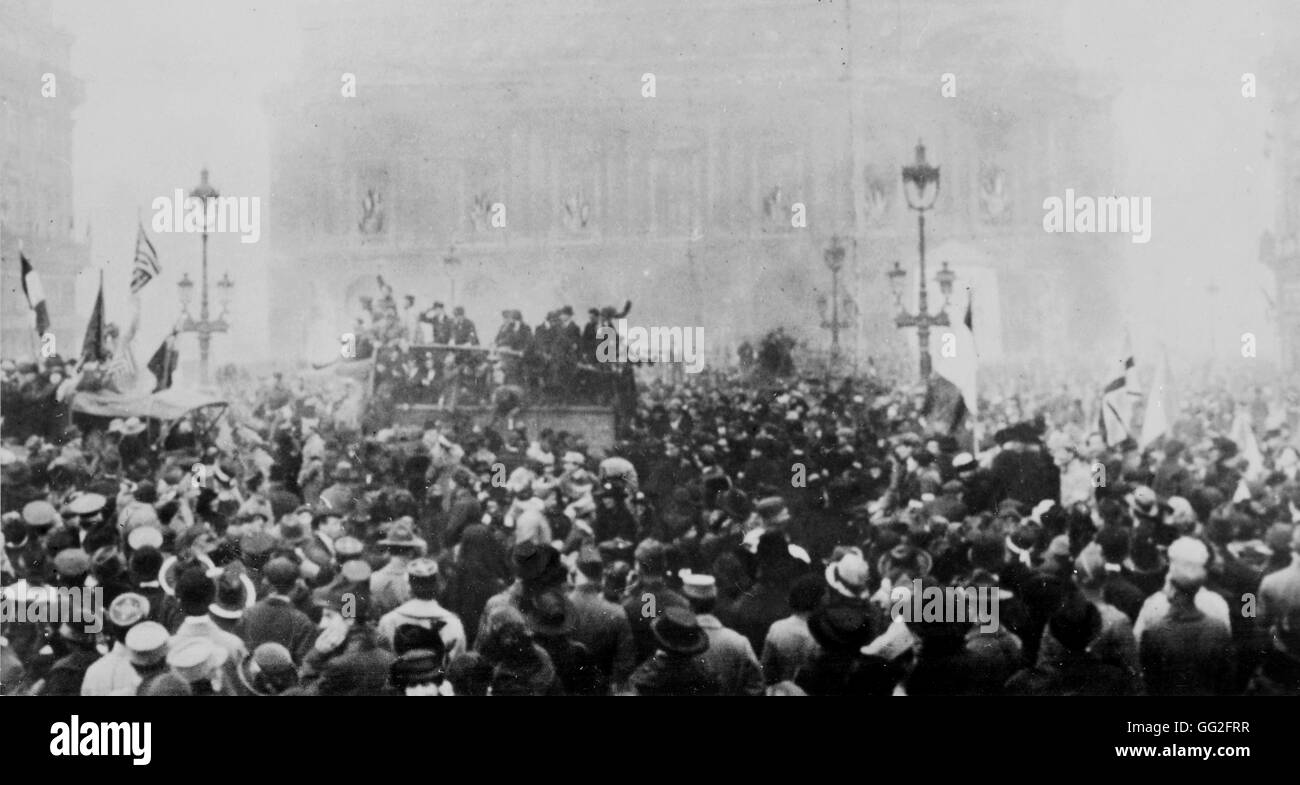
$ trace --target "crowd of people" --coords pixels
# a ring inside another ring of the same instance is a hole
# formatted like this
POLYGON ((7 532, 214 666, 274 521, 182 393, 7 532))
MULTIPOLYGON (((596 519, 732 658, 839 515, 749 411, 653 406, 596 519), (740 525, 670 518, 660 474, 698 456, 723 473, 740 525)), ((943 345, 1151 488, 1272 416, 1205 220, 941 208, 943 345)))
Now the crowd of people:
MULTIPOLYGON (((7 427, 1 452, 5 602, 27 604, 25 619, 4 618, 0 688, 7 694, 338 695, 1300 694, 1300 456, 1294 439, 1300 411, 1277 387, 1208 389, 1186 399, 1169 433, 1145 449, 1105 443, 1078 387, 1020 385, 1011 395, 992 394, 977 414, 984 441, 935 433, 922 412, 923 392, 864 378, 834 383, 798 378, 766 386, 735 374, 701 374, 685 384, 644 385, 629 429, 614 444, 591 444, 568 432, 491 429, 456 420, 364 431, 352 391, 302 379, 230 380, 245 392, 212 436, 162 452, 139 436, 139 423, 18 433, 7 427), (931 586, 997 597, 999 622, 990 629, 951 616, 900 618, 898 597, 931 586), (31 608, 93 588, 98 626, 58 621, 53 607, 35 619, 31 608)), ((7 376, 4 403, 9 426, 11 382, 7 376)))
POLYGON ((449 314, 440 300, 422 311, 413 295, 405 295, 400 307, 382 276, 378 277, 379 296, 361 298, 362 314, 353 326, 357 342, 356 360, 374 359, 376 387, 384 387, 384 395, 405 402, 488 403, 494 391, 505 385, 537 402, 611 405, 620 394, 630 400, 635 394, 629 368, 618 368, 601 360, 597 350, 603 340, 616 341, 616 321, 626 316, 632 306, 590 308, 586 325, 580 327, 569 304, 553 309, 537 327, 529 327, 519 309, 502 310, 502 321, 489 347, 481 347, 477 328, 462 306, 455 306, 449 314))

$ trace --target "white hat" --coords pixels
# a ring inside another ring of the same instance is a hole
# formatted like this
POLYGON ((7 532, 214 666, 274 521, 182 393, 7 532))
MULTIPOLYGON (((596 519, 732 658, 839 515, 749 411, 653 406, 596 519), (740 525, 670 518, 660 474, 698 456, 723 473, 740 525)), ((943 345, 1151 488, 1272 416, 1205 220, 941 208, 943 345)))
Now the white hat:
POLYGON ((167 664, 177 676, 188 683, 208 678, 220 667, 224 664, 228 656, 228 651, 203 637, 183 637, 172 646, 166 657, 167 664))
POLYGON ((850 551, 839 560, 828 565, 825 572, 825 578, 828 584, 840 594, 847 597, 862 597, 868 590, 868 583, 870 576, 870 566, 860 554, 850 551))

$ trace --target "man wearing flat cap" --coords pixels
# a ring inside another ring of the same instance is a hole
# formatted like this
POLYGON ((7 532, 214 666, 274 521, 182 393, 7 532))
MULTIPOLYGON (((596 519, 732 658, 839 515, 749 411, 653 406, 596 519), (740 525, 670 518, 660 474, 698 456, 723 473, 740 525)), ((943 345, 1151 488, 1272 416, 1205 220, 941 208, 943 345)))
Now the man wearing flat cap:
POLYGON ((130 630, 139 623, 146 620, 150 611, 149 602, 143 595, 128 592, 117 596, 108 607, 106 629, 113 641, 110 651, 98 659, 87 670, 79 693, 84 696, 105 696, 123 688, 133 692, 140 682, 140 677, 131 663, 130 650, 126 642, 130 630))
POLYGON ((409 564, 408 571, 411 598, 381 618, 377 627, 377 634, 381 642, 391 647, 395 631, 403 625, 437 627, 449 656, 453 658, 467 650, 466 637, 461 620, 453 613, 440 605, 436 598, 442 589, 437 561, 429 558, 420 558, 409 564))
POLYGON ((297 584, 299 569, 290 559, 278 557, 271 560, 263 571, 263 576, 269 586, 269 594, 245 612, 235 631, 250 650, 269 642, 279 644, 291 653, 294 663, 301 665, 315 640, 318 631, 308 616, 293 605, 292 594, 297 584))
POLYGON ((743 635, 724 626, 714 614, 717 598, 716 579, 710 575, 688 573, 682 576, 682 592, 689 602, 699 625, 705 631, 709 643, 708 648, 701 656, 704 663, 718 678, 720 683, 720 694, 758 696, 764 694, 765 686, 760 664, 751 644, 743 635))
POLYGON ((574 620, 572 638, 587 647, 606 682, 617 690, 626 680, 637 663, 631 627, 622 606, 608 600, 602 595, 605 563, 599 551, 591 546, 585 546, 578 551, 573 579, 574 587, 568 596, 573 608, 574 620))

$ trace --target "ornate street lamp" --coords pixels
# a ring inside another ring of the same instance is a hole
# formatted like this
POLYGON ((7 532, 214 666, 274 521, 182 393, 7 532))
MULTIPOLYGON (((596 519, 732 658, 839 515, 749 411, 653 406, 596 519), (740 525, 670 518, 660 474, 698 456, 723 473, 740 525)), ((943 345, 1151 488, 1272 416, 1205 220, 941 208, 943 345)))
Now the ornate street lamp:
POLYGON ((847 320, 841 321, 839 313, 840 300, 839 289, 839 276, 843 267, 846 251, 838 236, 833 236, 830 244, 824 252, 824 262, 832 275, 832 291, 830 299, 831 312, 828 318, 825 312, 825 298, 820 298, 818 303, 823 315, 822 328, 831 330, 830 367, 836 367, 840 358, 839 332, 841 328, 851 326, 851 322, 847 320))
POLYGON ((206 387, 209 382, 209 358, 212 333, 225 333, 230 328, 224 318, 228 311, 229 300, 233 283, 226 273, 217 285, 222 307, 221 315, 215 319, 210 319, 208 275, 208 238, 219 192, 210 184, 208 171, 205 166, 201 172, 201 182, 189 194, 190 198, 198 200, 203 209, 201 278, 200 282, 200 311, 197 321, 189 314, 189 305, 192 301, 194 284, 186 274, 178 284, 179 294, 184 317, 179 329, 183 332, 197 333, 200 350, 200 385, 206 387))
POLYGON ((920 371, 922 380, 928 379, 931 371, 931 359, 929 351, 929 335, 931 326, 949 326, 949 321, 946 311, 955 276, 949 269, 946 262, 937 277, 945 300, 944 305, 936 314, 929 314, 925 251, 925 213, 934 207, 940 188, 940 170, 926 161, 924 144, 918 141, 915 163, 901 169, 907 205, 918 213, 919 296, 917 314, 910 314, 902 304, 903 285, 907 274, 896 261, 893 269, 887 274, 899 309, 896 324, 901 329, 916 327, 920 349, 920 371))

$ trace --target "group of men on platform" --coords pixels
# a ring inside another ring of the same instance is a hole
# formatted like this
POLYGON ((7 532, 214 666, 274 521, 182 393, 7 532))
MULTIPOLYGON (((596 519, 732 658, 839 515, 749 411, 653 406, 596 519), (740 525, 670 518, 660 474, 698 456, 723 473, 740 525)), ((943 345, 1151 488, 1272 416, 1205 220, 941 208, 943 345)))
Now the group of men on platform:
POLYGON ((435 301, 430 308, 420 312, 412 295, 406 295, 400 314, 390 288, 380 276, 381 298, 361 298, 368 315, 358 319, 358 359, 376 358, 376 383, 388 383, 400 398, 445 399, 454 390, 459 398, 486 401, 493 389, 505 384, 555 402, 576 403, 609 402, 615 395, 621 373, 601 362, 598 349, 603 340, 615 340, 615 322, 627 315, 632 303, 626 302, 621 310, 610 307, 589 309, 589 322, 582 328, 573 320, 574 310, 569 304, 548 313, 544 322, 532 329, 517 309, 502 310, 502 322, 493 341, 492 352, 481 348, 476 326, 458 305, 448 317, 444 303, 435 301))

